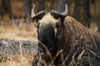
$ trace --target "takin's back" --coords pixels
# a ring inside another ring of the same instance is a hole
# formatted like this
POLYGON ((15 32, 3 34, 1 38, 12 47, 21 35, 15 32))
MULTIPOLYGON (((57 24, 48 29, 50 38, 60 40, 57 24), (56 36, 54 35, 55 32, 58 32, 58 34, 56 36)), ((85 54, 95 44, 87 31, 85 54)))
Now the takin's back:
POLYGON ((68 15, 65 19, 64 24, 64 38, 62 43, 63 45, 64 46, 60 48, 63 48, 70 47, 66 50, 65 48, 64 53, 65 51, 64 55, 66 56, 71 55, 72 57, 72 59, 70 60, 68 59, 64 61, 71 61, 71 63, 75 65, 76 63, 77 65, 79 61, 79 65, 81 63, 82 65, 86 65, 90 66, 91 63, 93 66, 100 66, 100 34, 85 27, 73 18, 69 16, 68 15), (73 61, 74 59, 74 63, 73 61))

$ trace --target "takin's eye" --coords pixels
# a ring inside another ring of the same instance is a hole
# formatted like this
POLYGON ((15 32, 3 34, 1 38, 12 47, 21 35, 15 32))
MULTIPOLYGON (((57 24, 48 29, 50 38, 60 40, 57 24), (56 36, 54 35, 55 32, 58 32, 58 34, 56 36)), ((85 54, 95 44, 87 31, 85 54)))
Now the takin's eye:
POLYGON ((40 23, 39 21, 37 24, 37 31, 38 33, 40 23))
POLYGON ((37 28, 39 28, 40 22, 37 23, 37 28))

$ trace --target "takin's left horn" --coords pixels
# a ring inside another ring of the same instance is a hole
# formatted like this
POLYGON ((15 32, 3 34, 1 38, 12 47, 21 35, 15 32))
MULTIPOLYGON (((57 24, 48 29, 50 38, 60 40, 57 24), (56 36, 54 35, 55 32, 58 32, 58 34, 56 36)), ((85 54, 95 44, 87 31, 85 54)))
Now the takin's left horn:
POLYGON ((68 13, 68 8, 66 3, 65 5, 65 11, 62 13, 57 12, 57 11, 52 10, 51 9, 50 14, 56 18, 65 18, 66 17, 68 13))

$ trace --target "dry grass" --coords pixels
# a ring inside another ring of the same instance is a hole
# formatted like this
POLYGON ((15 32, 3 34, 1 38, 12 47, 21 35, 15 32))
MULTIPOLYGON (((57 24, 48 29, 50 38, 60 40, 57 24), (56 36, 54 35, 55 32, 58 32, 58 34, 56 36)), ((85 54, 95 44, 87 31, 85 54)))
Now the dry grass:
POLYGON ((8 39, 21 40, 36 40, 36 31, 34 31, 34 24, 33 23, 28 26, 26 25, 22 25, 19 29, 18 26, 16 24, 12 26, 8 25, 3 25, 3 23, 0 27, 0 38, 8 39))
POLYGON ((31 63, 32 65, 32 61, 34 57, 35 56, 22 56, 18 55, 14 56, 8 55, 9 59, 10 57, 10 62, 9 60, 6 62, 2 62, 1 61, 0 66, 32 66, 31 63))
MULTIPOLYGON (((24 24, 24 22, 20 28, 16 25, 18 24, 10 25, 8 25, 12 22, 8 20, 4 20, 0 22, 0 39, 6 39, 21 40, 36 40, 36 34, 37 34, 35 30, 34 31, 34 26, 35 24, 34 23, 24 24)), ((9 60, 5 62, 0 62, 0 66, 32 66, 32 61, 34 57, 35 56, 29 55, 18 55, 18 54, 13 56, 13 55, 2 54, 3 56, 7 56, 10 60, 9 60)))

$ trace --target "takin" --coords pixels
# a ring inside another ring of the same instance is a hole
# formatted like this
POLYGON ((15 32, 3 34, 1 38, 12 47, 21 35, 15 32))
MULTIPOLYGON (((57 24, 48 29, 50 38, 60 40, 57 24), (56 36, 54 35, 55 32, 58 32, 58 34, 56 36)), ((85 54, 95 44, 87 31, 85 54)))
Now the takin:
POLYGON ((32 65, 33 66, 49 66, 47 65, 56 66, 100 66, 100 38, 100 34, 85 27, 73 18, 74 17, 68 16, 68 8, 66 4, 65 6, 65 11, 61 13, 57 12, 58 11, 51 10, 50 12, 42 11, 41 11, 36 14, 34 13, 35 7, 35 6, 33 7, 31 15, 32 19, 37 19, 37 25, 38 41, 38 50, 39 50, 37 54, 34 58, 32 65))

